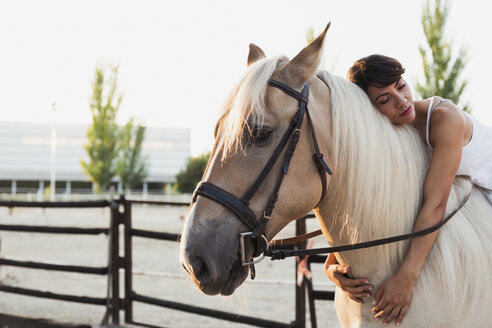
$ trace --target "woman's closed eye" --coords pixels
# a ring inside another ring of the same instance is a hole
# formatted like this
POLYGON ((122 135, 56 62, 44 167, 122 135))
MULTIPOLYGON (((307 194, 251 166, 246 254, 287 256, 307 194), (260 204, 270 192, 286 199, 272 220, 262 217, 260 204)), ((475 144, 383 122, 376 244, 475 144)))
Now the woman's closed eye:
POLYGON ((389 97, 387 97, 380 99, 380 103, 379 101, 380 104, 385 104, 389 101, 389 97))

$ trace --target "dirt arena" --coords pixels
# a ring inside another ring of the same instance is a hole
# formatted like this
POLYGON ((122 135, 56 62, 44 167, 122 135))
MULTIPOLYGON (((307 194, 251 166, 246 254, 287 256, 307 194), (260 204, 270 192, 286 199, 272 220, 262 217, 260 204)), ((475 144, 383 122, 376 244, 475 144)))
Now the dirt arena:
MULTIPOLYGON (((178 261, 178 243, 133 237, 133 290, 143 295, 266 319, 288 323, 294 319, 294 259, 273 262, 266 260, 257 265, 257 277, 254 282, 248 279, 231 297, 212 297, 201 294, 186 276, 178 261)), ((108 239, 105 235, 91 236, 41 234, 31 234, 12 232, 0 232, 1 247, 0 251, 3 258, 65 264, 101 267, 107 265, 108 253, 108 239)), ((97 297, 105 297, 107 292, 107 276, 78 274, 0 266, 0 284, 36 289, 58 293, 97 297)), ((67 324, 84 324, 97 327, 103 318, 105 307, 29 297, 0 292, 0 314, 7 314, 43 318, 67 324)), ((108 209, 27 209, 17 208, 11 213, 5 208, 0 208, 0 224, 23 224, 57 226, 108 227, 110 214, 108 209)), ((164 327, 247 327, 247 325, 216 319, 134 302, 134 321, 164 327)), ((180 233, 187 208, 177 207, 133 206, 133 228, 180 233)), ((332 301, 315 301, 319 327, 339 327, 332 301)), ((323 274, 321 264, 313 264, 313 279, 316 290, 333 290, 333 286, 323 274)), ((294 232, 293 226, 288 226, 282 236, 291 236, 294 232)), ((317 237, 314 247, 326 245, 322 237, 317 237)), ((316 220, 310 220, 308 230, 316 228, 316 220)), ((2 328, 7 326, 0 322, 2 328)))

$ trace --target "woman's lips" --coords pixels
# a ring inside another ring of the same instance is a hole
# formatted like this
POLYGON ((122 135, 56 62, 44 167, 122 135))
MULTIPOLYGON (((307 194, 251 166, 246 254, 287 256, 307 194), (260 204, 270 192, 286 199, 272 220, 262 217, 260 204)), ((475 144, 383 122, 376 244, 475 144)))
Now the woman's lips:
POLYGON ((414 105, 410 105, 405 111, 400 114, 400 116, 405 116, 409 114, 410 113, 413 106, 414 105))

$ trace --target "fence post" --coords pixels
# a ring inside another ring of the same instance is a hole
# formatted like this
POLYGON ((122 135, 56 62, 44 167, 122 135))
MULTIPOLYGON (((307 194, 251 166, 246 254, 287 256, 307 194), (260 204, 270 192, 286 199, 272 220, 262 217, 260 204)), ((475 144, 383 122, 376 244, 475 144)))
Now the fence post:
POLYGON ((132 206, 131 202, 123 198, 124 210, 123 220, 124 228, 124 245, 125 255, 124 259, 125 281, 125 298, 124 302, 125 310, 125 323, 133 323, 132 288, 132 238, 131 234, 132 224, 132 206))
POLYGON ((111 204, 110 243, 111 243, 110 250, 110 258, 109 260, 110 264, 111 286, 111 313, 112 323, 119 324, 120 299, 119 298, 119 270, 120 266, 119 249, 119 225, 121 218, 121 214, 119 210, 119 202, 113 200, 111 204))
MULTIPOLYGON (((305 304, 306 300, 306 292, 305 294, 306 285, 305 278, 299 287, 297 283, 298 267, 300 261, 305 257, 301 256, 298 261, 296 256, 295 267, 295 328, 305 328, 306 322, 306 308, 305 304)), ((296 235, 306 234, 306 228, 305 217, 296 221, 296 235)), ((298 249, 304 249, 307 243, 305 241, 297 244, 298 249)))

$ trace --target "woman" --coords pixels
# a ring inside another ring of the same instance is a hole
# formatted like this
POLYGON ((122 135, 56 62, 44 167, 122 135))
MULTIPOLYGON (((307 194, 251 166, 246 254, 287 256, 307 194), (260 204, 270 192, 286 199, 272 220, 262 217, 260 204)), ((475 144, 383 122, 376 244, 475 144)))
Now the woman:
MULTIPOLYGON (((439 222, 443 217, 451 188, 456 175, 467 175, 475 185, 482 187, 492 205, 492 128, 483 125, 470 115, 462 111, 450 101, 437 97, 414 101, 410 88, 401 75, 406 71, 396 59, 380 55, 371 55, 355 62, 348 72, 348 79, 358 85, 366 92, 374 106, 394 124, 408 124, 414 127, 432 151, 431 161, 424 184, 423 203, 414 226, 414 231, 425 229, 439 222)), ((384 325, 393 321, 398 325, 406 314, 412 298, 413 286, 438 234, 439 231, 413 239, 400 267, 396 273, 389 277, 379 286, 374 295, 373 310, 376 320, 383 318, 384 325)), ((325 264, 325 274, 355 301, 362 303, 364 297, 369 297, 373 287, 365 278, 351 279, 346 276, 351 268, 338 264, 335 257, 331 254, 325 264)))

